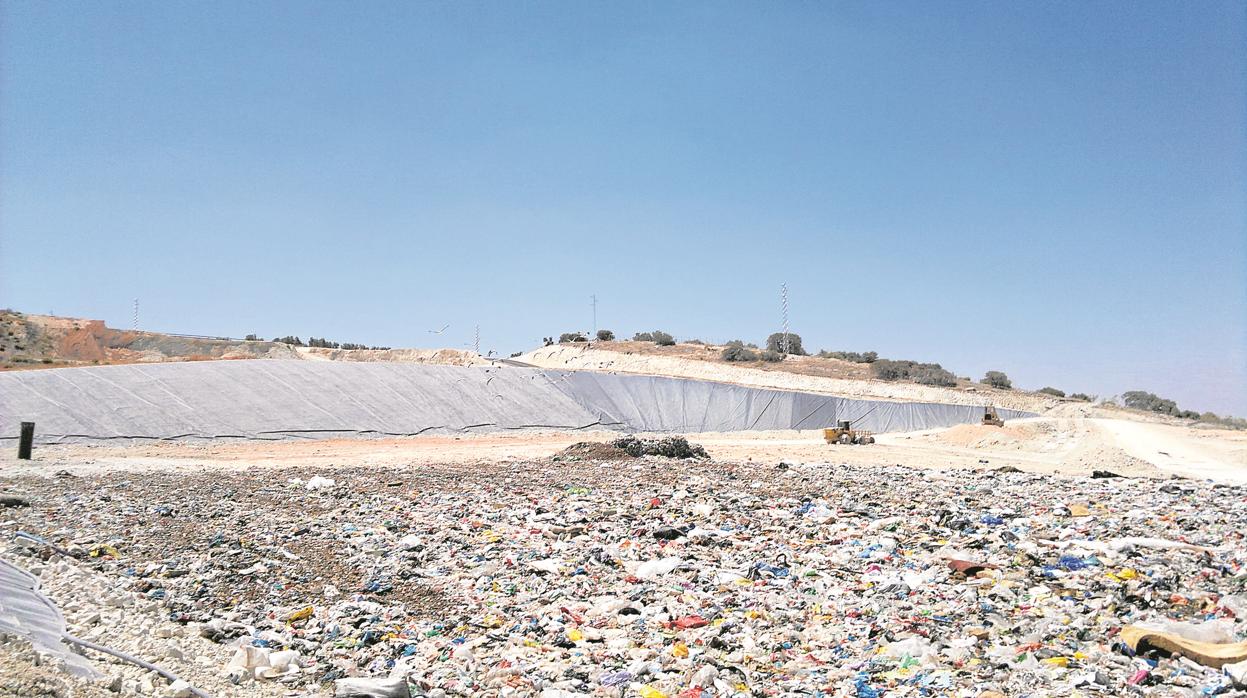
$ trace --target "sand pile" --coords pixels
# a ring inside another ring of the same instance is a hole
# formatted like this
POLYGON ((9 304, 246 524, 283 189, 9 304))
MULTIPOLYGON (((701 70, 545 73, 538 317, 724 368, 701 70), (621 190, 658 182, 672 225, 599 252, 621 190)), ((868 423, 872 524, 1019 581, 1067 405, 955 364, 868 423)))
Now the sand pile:
POLYGON ((554 461, 616 461, 629 460, 633 458, 629 453, 609 443, 597 442, 579 442, 559 451, 553 458, 554 461))
POLYGON ((937 438, 943 443, 964 448, 1020 448, 1035 435, 1033 429, 1011 426, 999 427, 974 424, 966 424, 952 427, 940 433, 937 438))

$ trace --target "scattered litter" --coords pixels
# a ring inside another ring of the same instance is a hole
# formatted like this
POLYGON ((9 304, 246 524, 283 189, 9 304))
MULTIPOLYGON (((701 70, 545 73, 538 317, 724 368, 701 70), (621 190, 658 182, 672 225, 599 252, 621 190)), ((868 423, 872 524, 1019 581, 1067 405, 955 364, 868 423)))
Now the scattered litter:
MULTIPOLYGON (((163 624, 149 641, 153 656, 195 656, 186 639, 220 650, 207 671, 238 689, 357 698, 472 695, 726 698, 745 695, 904 696, 1104 695, 1220 695, 1246 683, 1247 597, 1247 488, 1140 478, 1064 478, 1016 472, 793 463, 786 469, 696 461, 679 463, 629 458, 333 469, 292 468, 275 480, 270 472, 158 473, 22 479, 16 484, 40 506, 6 510, 13 527, 65 550, 56 565, 88 568, 116 583, 92 602, 118 613, 150 607, 163 624)), ((22 537, 2 553, 38 566, 50 548, 22 537)))

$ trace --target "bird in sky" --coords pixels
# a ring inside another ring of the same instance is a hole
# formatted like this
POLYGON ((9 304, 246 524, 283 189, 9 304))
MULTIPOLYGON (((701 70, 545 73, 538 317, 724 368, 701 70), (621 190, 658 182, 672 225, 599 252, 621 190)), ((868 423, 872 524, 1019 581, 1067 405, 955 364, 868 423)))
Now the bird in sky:
POLYGON ((445 330, 449 328, 450 324, 448 324, 437 330, 428 330, 429 333, 434 334, 442 334, 445 330))

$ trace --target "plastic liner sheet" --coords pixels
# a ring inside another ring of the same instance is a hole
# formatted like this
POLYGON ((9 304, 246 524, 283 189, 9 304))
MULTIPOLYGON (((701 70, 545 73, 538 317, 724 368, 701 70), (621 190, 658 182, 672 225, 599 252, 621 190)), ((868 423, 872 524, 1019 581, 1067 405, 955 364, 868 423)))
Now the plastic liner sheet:
POLYGON ((36 421, 36 438, 39 442, 94 439, 261 438, 320 437, 357 434, 408 435, 429 432, 491 431, 530 428, 580 429, 596 425, 596 418, 551 385, 544 373, 532 369, 351 362, 318 362, 295 360, 240 360, 54 369, 0 374, 0 423, 5 437, 15 437, 20 421, 36 421))
MULTIPOLYGON (((857 427, 879 432, 916 430, 979 421, 982 407, 861 400, 674 378, 609 373, 553 371, 510 366, 468 367, 393 363, 319 362, 292 360, 244 360, 72 368, 0 373, 0 439, 15 440, 19 421, 35 421, 38 442, 116 439, 309 438, 355 435, 399 435, 540 428, 573 430, 597 427, 629 431, 684 432, 823 428, 841 419, 853 419, 857 427)), ((1001 409, 1005 419, 1031 414, 1001 409)))
MULTIPOLYGON (((983 414, 982 406, 855 399, 816 394, 762 389, 706 381, 581 371, 577 372, 550 372, 555 384, 604 423, 621 423, 635 431, 684 432, 796 429, 815 429, 834 426, 838 420, 851 420, 856 428, 879 432, 901 432, 979 422, 983 414)), ((998 409, 999 416, 1006 419, 1035 416, 1028 412, 998 409)))
POLYGON ((86 658, 71 651, 70 647, 61 641, 66 629, 64 618, 58 608, 39 591, 37 579, 25 571, 5 561, 0 559, 0 634, 23 637, 37 649, 55 656, 63 661, 66 669, 75 675, 92 678, 100 675, 86 658))

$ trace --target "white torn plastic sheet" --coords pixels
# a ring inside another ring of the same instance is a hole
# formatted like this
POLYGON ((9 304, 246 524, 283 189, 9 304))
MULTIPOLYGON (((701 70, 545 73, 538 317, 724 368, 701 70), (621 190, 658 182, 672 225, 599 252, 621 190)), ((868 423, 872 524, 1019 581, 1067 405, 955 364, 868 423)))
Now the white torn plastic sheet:
POLYGON ((307 481, 305 487, 310 491, 314 491, 324 489, 328 489, 336 486, 336 481, 333 479, 317 475, 307 481))
POLYGON ((97 671, 87 659, 70 651, 69 647, 62 642, 66 629, 65 621, 59 609, 39 591, 39 582, 34 576, 4 560, 0 560, 0 635, 11 635, 21 637, 30 642, 32 646, 64 663, 65 668, 76 676, 95 677, 99 675, 97 671))
POLYGON ((678 557, 669 557, 651 560, 642 563, 636 568, 635 575, 640 578, 645 579, 650 579, 667 574, 671 572, 685 564, 685 560, 678 557))

